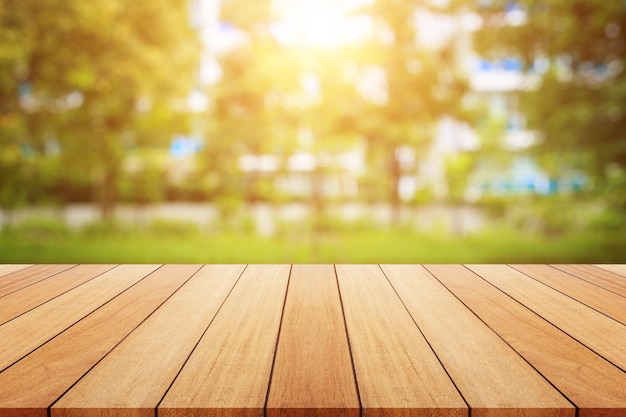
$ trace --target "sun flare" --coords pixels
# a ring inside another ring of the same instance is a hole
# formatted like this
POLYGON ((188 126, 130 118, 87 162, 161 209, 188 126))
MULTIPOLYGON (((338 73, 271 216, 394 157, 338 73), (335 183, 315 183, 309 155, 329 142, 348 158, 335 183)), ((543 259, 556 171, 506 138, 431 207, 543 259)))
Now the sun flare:
POLYGON ((275 0, 275 7, 281 20, 281 26, 278 32, 282 42, 293 44, 302 44, 327 49, 337 48, 358 38, 364 27, 363 22, 348 15, 350 10, 359 4, 355 1, 325 0, 275 0))

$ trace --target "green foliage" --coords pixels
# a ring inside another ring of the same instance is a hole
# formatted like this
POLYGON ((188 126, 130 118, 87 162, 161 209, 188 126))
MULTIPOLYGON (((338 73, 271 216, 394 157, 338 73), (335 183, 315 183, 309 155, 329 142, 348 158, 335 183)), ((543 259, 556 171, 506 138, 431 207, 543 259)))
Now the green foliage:
MULTIPOLYGON (((118 221, 112 218, 107 219, 102 219, 86 224, 77 232, 78 236, 84 237, 87 240, 96 240, 101 238, 118 237, 128 237, 139 234, 140 230, 135 225, 125 224, 118 221)), ((71 236, 67 236, 64 238, 71 238, 71 236)))
POLYGON ((371 41, 364 45, 360 56, 362 64, 379 66, 384 69, 388 93, 387 99, 379 102, 364 102, 359 112, 358 130, 367 138, 370 152, 376 156, 371 159, 371 169, 378 173, 385 172, 387 180, 386 194, 397 220, 399 202, 398 185, 403 169, 396 156, 397 148, 408 145, 411 149, 422 150, 430 145, 432 138, 432 126, 442 117, 452 115, 464 120, 465 114, 460 98, 468 91, 467 82, 457 70, 453 58, 453 46, 452 41, 436 50, 416 43, 417 28, 412 20, 416 9, 423 11, 433 11, 430 7, 423 3, 418 6, 410 1, 376 2, 364 9, 389 35, 389 39, 385 40, 378 37, 372 37, 371 41))
POLYGON ((144 205, 161 201, 164 196, 164 191, 163 186, 164 182, 164 175, 160 168, 153 162, 147 161, 135 171, 127 172, 121 174, 117 185, 121 199, 127 201, 136 202, 137 204, 144 205))
POLYGON ((318 236, 318 240, 283 238, 263 238, 253 235, 222 233, 209 236, 163 236, 156 240, 153 235, 103 235, 96 239, 75 235, 52 239, 17 240, 10 236, 0 236, 0 262, 13 263, 82 263, 86 262, 107 263, 285 263, 336 262, 359 263, 505 263, 624 263, 624 233, 583 233, 551 238, 510 229, 499 228, 466 237, 409 233, 405 231, 365 231, 358 233, 337 233, 318 236))
MULTIPOLYGON (((468 87, 461 74, 457 74, 452 57, 452 44, 433 50, 415 44, 417 29, 412 20, 415 3, 408 1, 397 1, 383 5, 379 2, 354 12, 371 18, 373 34, 385 32, 390 42, 374 36, 355 44, 335 46, 329 50, 311 45, 287 46, 273 38, 269 29, 273 17, 268 1, 227 0, 221 3, 222 21, 243 40, 235 47, 216 56, 222 70, 221 77, 216 84, 206 90, 213 103, 207 111, 206 145, 198 159, 204 173, 218 178, 215 195, 223 195, 253 203, 257 197, 256 180, 243 177, 257 173, 242 173, 237 168, 238 158, 243 154, 258 155, 268 153, 283 157, 299 150, 318 156, 347 149, 361 143, 367 143, 369 171, 375 178, 364 180, 373 184, 371 195, 376 199, 386 199, 396 206, 400 203, 397 191, 399 179, 404 172, 396 157, 396 149, 404 145, 421 151, 430 145, 432 126, 442 115, 454 115, 464 118, 465 112, 460 99, 468 87), (364 83, 371 84, 367 74, 380 78, 381 83, 378 100, 362 91, 364 83)), ((323 196, 312 193, 310 204, 318 210, 324 211, 325 202, 323 196)), ((313 174, 313 182, 319 182, 330 168, 320 166, 313 174)))
POLYGON ((590 173, 601 176, 607 164, 616 163, 622 166, 626 165, 626 115, 623 110, 626 99, 626 79, 624 71, 626 64, 626 5, 621 1, 587 0, 521 0, 516 2, 527 14, 526 23, 519 25, 503 25, 505 1, 491 1, 492 7, 479 9, 482 14, 484 25, 475 38, 475 45, 480 54, 489 57, 520 57, 528 73, 533 73, 537 59, 543 59, 547 66, 538 88, 522 95, 521 109, 528 117, 529 127, 541 130, 545 139, 537 150, 545 152, 569 152, 589 155, 592 161, 586 166, 590 173))
POLYGON ((612 209, 604 210, 597 215, 591 219, 590 225, 593 229, 598 230, 602 230, 611 233, 617 230, 622 230, 626 229, 626 220, 624 217, 623 212, 612 209))
MULTIPOLYGON (((188 24, 187 4, 178 0, 157 0, 146 3, 129 3, 112 0, 81 1, 31 0, 18 1, 0 0, 0 137, 12 145, 36 154, 46 154, 49 143, 57 143, 61 151, 61 163, 98 182, 98 195, 104 214, 109 214, 117 199, 115 184, 120 173, 125 147, 134 142, 162 142, 183 125, 172 115, 173 101, 187 95, 193 82, 198 62, 199 41, 188 24)), ((14 184, 18 178, 10 178, 14 184)))
POLYGON ((20 156, 20 150, 16 143, 2 143, 0 146, 0 208, 5 209, 13 209, 25 203, 28 197, 28 188, 26 164, 21 161, 20 156))
POLYGON ((434 194, 431 187, 422 187, 416 191, 412 201, 413 203, 418 205, 431 203, 435 198, 434 194))
POLYGON ((475 162, 475 156, 468 153, 450 154, 445 161, 446 177, 449 195, 452 200, 459 202, 464 200, 464 192, 468 185, 468 180, 470 175, 474 168, 475 162))
POLYGON ((614 164, 608 166, 606 172, 606 182, 603 184, 605 188, 604 193, 605 201, 612 209, 617 211, 626 209, 626 168, 614 164))
POLYGON ((59 220, 36 217, 35 217, 24 220, 18 223, 4 228, 2 233, 6 236, 14 237, 19 240, 34 241, 41 241, 58 239, 68 236, 69 230, 64 222, 59 220))
MULTIPOLYGON (((451 203, 462 201, 471 174, 478 165, 494 177, 505 172, 517 154, 501 146, 508 128, 505 116, 485 117, 486 108, 468 109, 466 97, 469 87, 455 60, 455 51, 466 40, 453 38, 439 49, 415 43, 419 30, 413 18, 415 10, 446 9, 429 5, 443 2, 375 1, 354 12, 371 24, 372 35, 352 44, 327 49, 310 44, 293 46, 283 44, 272 35, 272 1, 221 0, 221 26, 237 33, 241 42, 230 49, 213 51, 222 75, 213 86, 195 86, 201 46, 198 34, 188 26, 187 1, 122 2, 118 0, 0 0, 0 208, 7 214, 27 204, 98 200, 105 218, 73 237, 123 238, 132 234, 198 239, 190 224, 162 221, 130 226, 112 222, 113 208, 118 199, 144 206, 163 200, 212 201, 225 221, 213 230, 222 233, 253 233, 256 224, 244 209, 262 201, 278 204, 287 200, 274 190, 274 176, 284 174, 286 157, 299 151, 323 158, 353 148, 365 149, 367 169, 356 174, 362 202, 388 202, 397 220, 401 202, 397 187, 403 175, 415 175, 433 139, 433 127, 442 116, 471 121, 482 142, 480 151, 450 156, 444 161, 451 203), (148 155, 155 147, 164 150, 174 134, 191 133, 204 139, 203 149, 178 179, 163 161, 148 155), (257 155, 274 154, 282 163, 279 174, 253 168, 244 172, 239 165, 241 155, 257 155), (193 113, 185 110, 186 97, 192 89, 204 88, 209 100, 206 111, 193 113), (419 160, 401 165, 399 149, 412 149, 419 160)), ((483 25, 475 36, 475 46, 484 58, 519 57, 537 87, 519 93, 519 103, 531 129, 541 130, 543 141, 529 151, 550 178, 565 172, 584 172, 590 188, 603 200, 597 214, 564 210, 581 202, 579 193, 570 200, 486 197, 480 202, 494 216, 556 238, 594 226, 604 230, 621 227, 626 200, 626 6, 622 0, 518 0, 528 19, 522 24, 506 24, 505 1, 451 0, 449 10, 460 7, 481 13, 483 25), (545 73, 535 64, 543 62, 545 73)), ((343 168, 337 163, 321 163, 308 174, 315 191, 308 201, 313 217, 302 224, 279 226, 279 234, 298 239, 332 235, 333 242, 320 250, 331 251, 342 234, 380 232, 363 219, 350 224, 328 213, 331 201, 319 191, 325 178, 343 168)), ((28 236, 56 236, 64 231, 37 224, 23 227, 28 236)), ((417 192, 412 202, 426 205, 436 198, 426 186, 417 192)), ((448 234, 445 221, 441 221, 440 234, 448 234)), ((380 233, 381 241, 396 239, 380 233)))
POLYGON ((149 232, 159 237, 190 237, 199 234, 199 228, 195 223, 187 221, 166 219, 156 219, 151 222, 149 232))

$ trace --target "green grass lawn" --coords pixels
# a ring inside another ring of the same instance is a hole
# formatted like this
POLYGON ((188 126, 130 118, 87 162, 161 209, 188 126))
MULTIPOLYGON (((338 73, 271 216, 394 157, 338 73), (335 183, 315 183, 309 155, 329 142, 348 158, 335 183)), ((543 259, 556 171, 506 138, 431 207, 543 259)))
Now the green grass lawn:
POLYGON ((7 234, 0 236, 0 263, 7 263, 545 263, 626 263, 626 234, 603 232, 573 234, 557 237, 548 237, 511 231, 494 231, 466 237, 423 235, 394 230, 385 231, 335 232, 319 235, 315 239, 310 235, 293 235, 271 238, 229 233, 203 234, 197 233, 184 236, 161 234, 117 234, 94 236, 71 234, 52 236, 23 236, 7 234))

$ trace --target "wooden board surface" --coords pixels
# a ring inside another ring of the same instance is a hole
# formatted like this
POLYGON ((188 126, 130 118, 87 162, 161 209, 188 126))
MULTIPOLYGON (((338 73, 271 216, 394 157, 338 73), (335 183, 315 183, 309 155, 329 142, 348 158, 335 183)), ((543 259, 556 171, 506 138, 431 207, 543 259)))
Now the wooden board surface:
POLYGON ((35 265, 15 271, 0 277, 0 297, 6 296, 8 294, 32 284, 48 278, 72 267, 75 265, 56 264, 54 265, 35 265))
POLYGON ((32 264, 0 264, 0 277, 1 277, 10 273, 24 269, 28 267, 32 266, 32 264))
POLYGON ((113 268, 115 265, 80 265, 61 272, 55 276, 55 279, 45 279, 0 298, 0 325, 36 307, 53 298, 58 296, 87 281, 113 268))
POLYGON ((470 311, 421 265, 385 265, 381 267, 403 302, 472 410, 472 417, 496 416, 503 417, 511 416, 518 417, 526 416, 543 417, 553 416, 574 417, 575 408, 537 372, 514 351, 494 332, 470 311))
POLYGON ((31 265, 0 276, 8 292, 0 298, 0 316, 7 320, 0 325, 0 417, 201 417, 278 417, 379 417, 626 417, 626 326, 623 322, 624 297, 607 285, 618 285, 626 278, 599 266, 579 265, 201 265, 31 265))
POLYGON ((601 268, 597 268, 591 265, 564 265, 561 264, 552 266, 556 268, 585 280, 614 292, 622 296, 626 297, 626 278, 623 276, 601 268))
POLYGON ((264 410, 270 376, 290 270, 288 265, 250 265, 246 269, 159 406, 158 413, 162 417, 187 416, 189 409, 204 410, 201 415, 218 415, 224 417, 260 416, 264 410))
POLYGON ((536 280, 545 284, 564 294, 569 296, 602 313, 626 325, 626 297, 619 295, 604 288, 547 265, 511 265, 512 267, 536 280))
POLYGON ((337 273, 357 379, 363 409, 367 416, 429 416, 439 412, 451 416, 467 416, 467 405, 399 299, 382 272, 377 266, 353 265, 336 265, 337 273))
POLYGON ((107 416, 128 416, 151 415, 168 388, 211 321, 242 272, 244 266, 232 265, 212 266, 206 265, 198 272, 138 328, 134 331, 86 375, 52 407, 52 417, 90 416, 93 409, 98 409, 96 414, 103 412, 101 404, 107 404, 107 416), (103 392, 102 386, 110 387, 103 392))
POLYGON ((579 409, 579 417, 622 417, 626 406, 626 399, 622 387, 626 386, 626 374, 527 308, 462 265, 426 265, 427 269, 470 310, 498 334, 508 344, 543 375, 579 409))
POLYGON ((4 369, 78 321, 156 269, 156 265, 125 265, 113 269, 75 289, 64 294, 0 326, 0 371, 4 369))
POLYGON ((267 416, 329 416, 359 416, 359 405, 342 311, 333 265, 293 265, 279 339, 267 407, 267 416))
POLYGON ((624 325, 561 293, 536 281, 516 270, 504 265, 469 265, 470 269, 554 325, 620 368, 626 371, 626 333, 624 329, 624 325))
POLYGON ((46 417, 48 408, 121 341, 125 337, 138 326, 196 272, 199 266, 165 265, 154 272, 89 315, 0 374, 0 417, 9 417, 19 415, 23 417, 46 417))
POLYGON ((594 266, 598 268, 606 270, 622 276, 626 278, 626 265, 612 264, 595 264, 594 266))

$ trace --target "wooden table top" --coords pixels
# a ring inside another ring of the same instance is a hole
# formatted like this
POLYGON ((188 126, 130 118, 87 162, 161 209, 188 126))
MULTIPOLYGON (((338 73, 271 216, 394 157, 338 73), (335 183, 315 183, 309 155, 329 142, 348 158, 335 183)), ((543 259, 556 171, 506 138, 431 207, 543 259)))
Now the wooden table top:
POLYGON ((220 416, 345 416, 596 417, 626 416, 626 265, 0 265, 0 417, 157 416, 173 417, 220 416))

